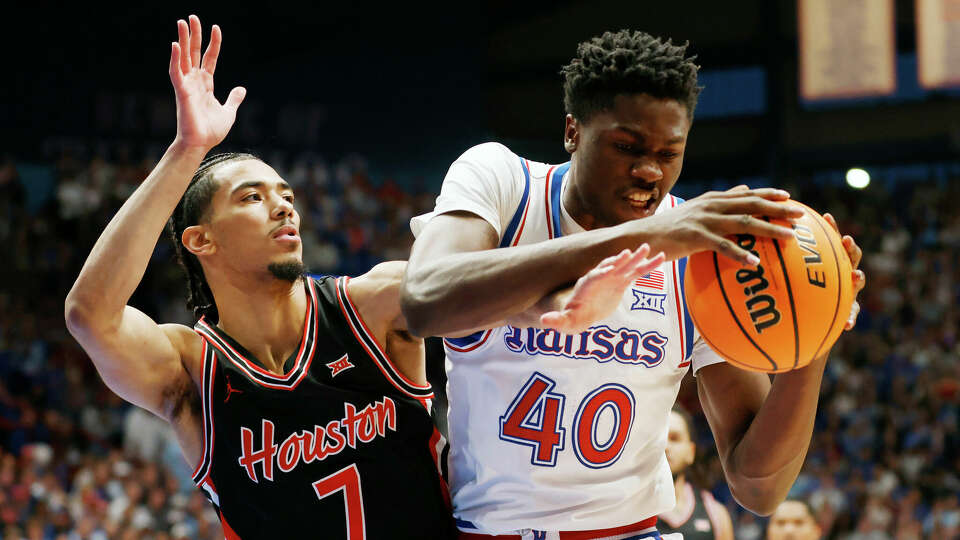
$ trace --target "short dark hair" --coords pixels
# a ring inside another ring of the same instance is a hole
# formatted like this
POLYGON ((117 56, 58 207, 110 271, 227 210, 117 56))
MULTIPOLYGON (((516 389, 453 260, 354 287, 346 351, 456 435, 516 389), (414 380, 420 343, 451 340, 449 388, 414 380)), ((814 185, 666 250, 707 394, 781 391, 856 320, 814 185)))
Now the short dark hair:
POLYGON ((701 88, 697 84, 698 65, 694 62, 696 56, 686 57, 687 42, 679 46, 640 31, 622 30, 618 32, 608 32, 579 44, 576 57, 560 71, 564 78, 564 102, 566 111, 582 122, 587 122, 594 114, 612 108, 615 96, 645 93, 657 98, 673 99, 684 105, 691 121, 701 88))
POLYGON ((181 238, 184 230, 188 227, 199 223, 206 218, 209 207, 218 186, 213 180, 213 170, 216 166, 229 162, 250 159, 261 160, 258 156, 248 153, 230 153, 213 154, 202 161, 169 220, 167 229, 175 250, 177 260, 186 273, 188 285, 187 307, 192 310, 196 318, 206 317, 213 323, 218 322, 218 314, 212 292, 207 282, 198 258, 183 246, 181 238))

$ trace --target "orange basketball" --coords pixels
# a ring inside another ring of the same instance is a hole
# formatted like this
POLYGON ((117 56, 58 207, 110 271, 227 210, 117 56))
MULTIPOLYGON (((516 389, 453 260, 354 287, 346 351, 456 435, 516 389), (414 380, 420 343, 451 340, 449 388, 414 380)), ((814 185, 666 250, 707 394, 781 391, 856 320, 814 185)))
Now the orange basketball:
MULTIPOLYGON (((837 232, 815 211, 797 201, 787 201, 804 209, 805 214, 793 224, 794 238, 787 241, 749 235, 731 237, 739 246, 757 255, 761 261, 757 268, 746 267, 712 251, 696 253, 689 258, 685 279, 685 289, 689 311, 696 327, 707 343, 730 363, 745 369, 773 373, 788 371, 803 367, 830 348, 842 332, 854 298, 850 261, 837 232)), ((780 225, 790 226, 789 221, 769 220, 780 225)))

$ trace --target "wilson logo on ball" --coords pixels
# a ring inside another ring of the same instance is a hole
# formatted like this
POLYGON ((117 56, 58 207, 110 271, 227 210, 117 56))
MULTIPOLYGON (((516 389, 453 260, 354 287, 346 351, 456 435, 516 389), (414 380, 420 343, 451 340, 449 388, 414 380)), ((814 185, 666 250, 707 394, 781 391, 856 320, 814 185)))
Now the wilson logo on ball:
MULTIPOLYGON (((764 276, 764 268, 761 263, 754 269, 746 268, 738 270, 735 275, 736 282, 745 286, 743 291, 746 298, 745 305, 755 328, 758 333, 780 322, 782 314, 777 310, 775 298, 768 294, 759 294, 768 288, 769 282, 764 276)), ((737 244, 742 248, 749 251, 755 255, 760 256, 755 249, 756 237, 752 235, 737 235, 737 244)))

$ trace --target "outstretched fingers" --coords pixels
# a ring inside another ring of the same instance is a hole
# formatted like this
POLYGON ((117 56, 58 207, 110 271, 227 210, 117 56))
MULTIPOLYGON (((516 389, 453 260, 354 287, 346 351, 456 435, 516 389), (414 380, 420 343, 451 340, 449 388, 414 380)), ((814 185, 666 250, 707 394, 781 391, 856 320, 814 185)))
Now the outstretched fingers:
POLYGON ((179 44, 176 42, 171 42, 171 53, 169 69, 169 74, 174 88, 179 88, 182 83, 183 74, 180 65, 180 59, 181 53, 179 44))
POLYGON ((202 63, 202 68, 211 75, 214 75, 222 41, 222 35, 220 27, 217 25, 213 25, 209 44, 206 51, 203 56, 202 63))
POLYGON ((191 68, 189 51, 190 49, 190 41, 189 28, 186 21, 181 19, 177 21, 178 33, 178 40, 180 55, 180 67, 181 73, 185 74, 189 72, 191 68))
POLYGON ((199 67, 201 64, 202 30, 199 18, 195 15, 189 15, 190 37, 190 59, 192 67, 199 67))

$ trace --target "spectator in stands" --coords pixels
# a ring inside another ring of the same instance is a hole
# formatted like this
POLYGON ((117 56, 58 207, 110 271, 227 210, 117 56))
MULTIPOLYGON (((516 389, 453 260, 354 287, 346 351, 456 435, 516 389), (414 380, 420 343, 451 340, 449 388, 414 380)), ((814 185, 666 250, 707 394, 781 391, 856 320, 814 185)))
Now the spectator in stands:
POLYGON ((788 499, 781 503, 770 517, 767 530, 767 540, 817 540, 821 538, 822 532, 809 505, 805 502, 797 499, 788 499))

